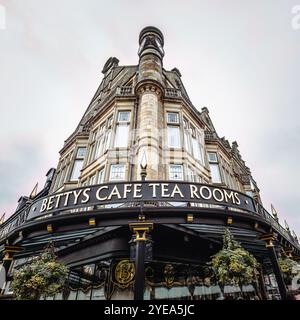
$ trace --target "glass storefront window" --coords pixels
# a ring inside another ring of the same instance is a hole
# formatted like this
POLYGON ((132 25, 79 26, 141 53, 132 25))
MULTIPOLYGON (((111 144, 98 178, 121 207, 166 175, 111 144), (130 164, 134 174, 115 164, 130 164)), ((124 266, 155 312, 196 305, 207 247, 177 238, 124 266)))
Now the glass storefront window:
MULTIPOLYGON (((256 286, 251 284, 242 286, 242 292, 240 287, 227 285, 222 288, 215 281, 211 270, 204 264, 198 265, 182 263, 152 261, 145 264, 145 285, 144 300, 159 300, 163 299, 180 300, 217 300, 253 299, 258 295, 256 286)), ((70 271, 68 283, 63 293, 56 296, 55 299, 82 300, 133 300, 134 296, 134 282, 135 278, 133 262, 125 258, 122 260, 104 260, 74 268, 70 271)))

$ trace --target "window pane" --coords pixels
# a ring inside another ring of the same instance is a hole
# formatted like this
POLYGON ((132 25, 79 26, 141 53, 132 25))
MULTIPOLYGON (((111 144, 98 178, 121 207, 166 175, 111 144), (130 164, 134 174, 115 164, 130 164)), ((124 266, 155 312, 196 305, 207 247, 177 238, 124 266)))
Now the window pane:
POLYGON ((101 184, 104 182, 104 169, 103 169, 99 171, 98 179, 98 183, 101 184))
POLYGON ((129 122, 130 120, 130 112, 126 111, 120 111, 118 114, 118 121, 121 122, 129 122))
POLYGON ((82 186, 87 186, 87 180, 86 180, 82 182, 82 186))
POLYGON ((59 172, 56 177, 55 185, 54 190, 55 190, 59 187, 59 183, 61 174, 61 172, 59 172))
POLYGON ((125 165, 112 165, 111 168, 110 177, 110 181, 121 181, 125 179, 125 165))
POLYGON ((107 128, 111 128, 112 126, 113 121, 113 117, 110 117, 107 121, 107 128))
POLYGON ((92 162, 95 158, 95 143, 93 143, 90 148, 90 157, 89 162, 92 162))
POLYGON ((195 177, 193 172, 188 166, 187 171, 187 180, 191 182, 195 182, 195 177))
POLYGON ((79 147, 77 151, 77 158, 84 158, 86 154, 86 148, 84 147, 79 147))
POLYGON ((105 150, 108 150, 110 146, 111 134, 111 129, 109 132, 108 130, 106 143, 105 150))
POLYGON ((180 132, 179 127, 176 127, 168 126, 168 146, 174 148, 179 148, 181 146, 180 141, 180 132))
POLYGON ((82 170, 83 160, 75 160, 73 169, 71 177, 72 182, 73 181, 78 180, 81 172, 80 173, 81 168, 82 170))
POLYGON ((62 170, 61 175, 61 179, 59 185, 59 186, 64 185, 62 184, 66 181, 65 180, 66 167, 62 170))
POLYGON ((183 119, 183 123, 184 129, 188 129, 188 121, 185 119, 183 119))
POLYGON ((182 165, 170 165, 170 179, 173 180, 183 180, 183 169, 182 165))
POLYGON ((184 131, 185 146, 186 150, 190 153, 191 153, 191 148, 189 134, 187 130, 184 131))
POLYGON ((129 126, 127 125, 118 125, 116 130, 115 143, 114 147, 127 147, 128 145, 128 138, 129 126))
POLYGON ((212 180, 213 183, 221 183, 221 178, 218 164, 210 164, 210 165, 212 180))
POLYGON ((179 120, 178 113, 168 113, 167 116, 168 116, 167 121, 169 123, 179 123, 179 120))
POLYGON ((96 175, 92 175, 94 176, 91 176, 90 181, 90 185, 94 185, 96 180, 96 175))
POLYGON ((216 153, 208 153, 208 156, 209 162, 217 162, 217 157, 216 153))
POLYGON ((194 157, 202 163, 203 163, 202 158, 202 156, 200 148, 198 141, 194 138, 192 138, 193 149, 194 157))
POLYGON ((104 145, 104 136, 102 136, 102 137, 98 139, 97 143, 96 152, 95 150, 96 158, 96 159, 100 157, 103 153, 104 149, 103 151, 104 145))

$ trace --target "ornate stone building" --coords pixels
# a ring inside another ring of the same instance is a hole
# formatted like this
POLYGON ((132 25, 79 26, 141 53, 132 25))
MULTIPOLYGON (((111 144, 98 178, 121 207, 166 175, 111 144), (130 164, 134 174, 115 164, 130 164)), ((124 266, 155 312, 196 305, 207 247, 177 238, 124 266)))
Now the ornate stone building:
MULTIPOLYGON (((145 27, 139 35, 138 64, 133 66, 120 66, 117 57, 109 58, 102 70, 103 78, 93 98, 74 132, 64 143, 56 169, 49 170, 44 188, 38 193, 34 192, 28 197, 21 197, 16 212, 1 226, 0 233, 2 265, 0 276, 3 297, 11 295, 10 284, 14 271, 42 249, 50 241, 54 242, 59 260, 71 267, 66 289, 55 299, 106 299, 135 298, 155 299, 165 298, 176 299, 217 299, 220 294, 220 288, 206 272, 206 264, 214 253, 221 248, 224 228, 229 227, 234 236, 248 250, 253 253, 261 264, 261 277, 257 284, 248 284, 244 289, 248 297, 257 295, 265 299, 277 292, 277 282, 282 298, 286 293, 276 258, 276 250, 283 248, 297 257, 300 252, 299 241, 263 208, 258 187, 239 151, 237 142, 230 143, 224 138, 218 136, 206 107, 200 110, 193 105, 185 89, 180 71, 176 68, 169 71, 163 68, 164 48, 164 36, 156 27, 145 27)), ((236 296, 240 294, 239 289, 228 286, 226 294, 236 296)))

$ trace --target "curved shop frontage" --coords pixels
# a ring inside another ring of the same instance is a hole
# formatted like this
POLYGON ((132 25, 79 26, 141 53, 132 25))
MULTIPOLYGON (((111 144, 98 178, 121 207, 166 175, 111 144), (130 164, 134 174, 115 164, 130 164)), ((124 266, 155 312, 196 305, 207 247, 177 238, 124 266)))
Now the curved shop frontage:
POLYGON ((201 184, 166 181, 137 181, 139 182, 111 183, 79 188, 40 198, 23 207, 14 218, 1 226, 1 249, 2 264, 1 275, 2 297, 10 297, 10 285, 14 271, 39 252, 51 241, 55 246, 59 261, 69 266, 70 270, 64 291, 53 299, 79 300, 126 299, 191 299, 210 300, 223 298, 236 299, 242 296, 247 299, 271 299, 285 297, 286 289, 278 268, 276 250, 280 247, 292 251, 295 257, 299 256, 299 245, 277 221, 252 198, 244 194, 230 189, 201 184), (235 239, 239 241, 245 249, 254 255, 260 264, 259 275, 255 282, 242 287, 226 286, 221 290, 208 265, 212 255, 222 248, 222 239, 225 228, 229 228, 235 239))

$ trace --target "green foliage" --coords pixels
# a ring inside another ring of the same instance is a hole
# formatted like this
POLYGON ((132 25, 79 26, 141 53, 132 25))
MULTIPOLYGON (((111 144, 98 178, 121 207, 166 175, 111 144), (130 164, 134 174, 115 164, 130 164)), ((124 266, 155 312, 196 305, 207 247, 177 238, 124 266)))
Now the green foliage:
POLYGON ((234 240, 232 235, 226 227, 223 239, 223 248, 216 254, 212 258, 212 268, 216 277, 218 281, 221 285, 236 285, 240 286, 244 284, 249 284, 254 282, 256 276, 258 264, 254 256, 244 249, 241 246, 238 242, 234 240))
POLYGON ((285 281, 288 284, 290 284, 294 275, 298 273, 294 271, 298 265, 295 261, 288 257, 284 251, 282 251, 279 257, 278 262, 285 281))
POLYGON ((68 270, 66 266, 56 261, 56 256, 54 252, 54 248, 51 244, 39 255, 31 260, 31 262, 26 264, 16 271, 12 282, 12 286, 15 297, 18 300, 38 300, 42 296, 53 296, 61 291, 67 278, 68 270))

